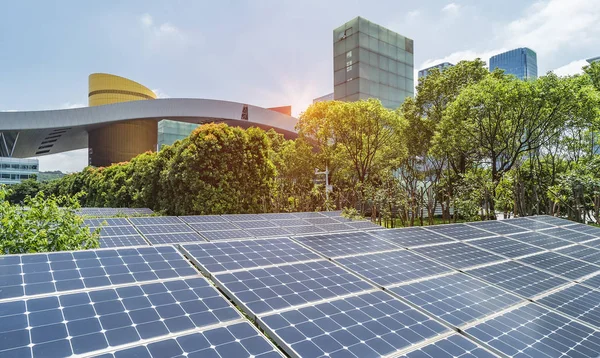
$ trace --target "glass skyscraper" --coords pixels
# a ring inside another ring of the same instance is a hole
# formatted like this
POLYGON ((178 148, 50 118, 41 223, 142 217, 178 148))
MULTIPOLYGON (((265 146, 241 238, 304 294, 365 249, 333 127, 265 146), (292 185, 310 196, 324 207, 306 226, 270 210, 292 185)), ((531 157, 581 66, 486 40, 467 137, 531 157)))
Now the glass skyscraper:
POLYGON ((431 70, 436 69, 437 69, 441 72, 450 67, 454 66, 454 64, 448 62, 445 62, 423 69, 418 72, 418 78, 426 77, 430 72, 431 70))
POLYGON ((378 98, 385 107, 392 109, 399 107, 406 97, 414 97, 414 72, 413 61, 414 45, 412 40, 369 21, 361 17, 356 17, 333 31, 334 51, 334 100, 353 101, 370 98, 378 98))
POLYGON ((504 70, 505 73, 513 75, 522 80, 537 79, 537 56, 535 52, 528 48, 518 48, 491 57, 489 61, 490 72, 498 68, 504 70))

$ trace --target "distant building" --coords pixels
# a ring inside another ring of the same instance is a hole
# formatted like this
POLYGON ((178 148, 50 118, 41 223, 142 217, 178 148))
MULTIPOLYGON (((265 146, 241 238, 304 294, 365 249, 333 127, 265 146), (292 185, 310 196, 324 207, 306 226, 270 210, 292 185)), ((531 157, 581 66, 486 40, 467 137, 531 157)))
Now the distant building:
POLYGON ((334 100, 334 93, 330 93, 323 96, 313 99, 313 104, 319 102, 329 101, 334 100))
POLYGON ((436 69, 437 69, 441 72, 450 67, 454 66, 455 65, 448 62, 444 62, 439 64, 423 69, 418 72, 418 78, 426 77, 430 72, 431 70, 436 69))
POLYGON ((0 156, 0 184, 16 184, 39 174, 39 163, 38 159, 22 159, 0 156))
POLYGON ((414 69, 413 64, 414 44, 413 40, 371 22, 361 17, 356 17, 333 31, 334 53, 334 100, 353 101, 370 98, 378 98, 385 107, 394 109, 400 106, 406 97, 414 97, 414 69))
POLYGON ((591 63, 596 62, 600 62, 600 56, 592 58, 591 58, 586 61, 591 64, 591 63))
POLYGON ((537 77, 537 54, 532 50, 528 48, 518 48, 491 57, 489 61, 490 72, 498 68, 503 70, 507 74, 515 75, 518 78, 523 80, 536 79, 537 77))

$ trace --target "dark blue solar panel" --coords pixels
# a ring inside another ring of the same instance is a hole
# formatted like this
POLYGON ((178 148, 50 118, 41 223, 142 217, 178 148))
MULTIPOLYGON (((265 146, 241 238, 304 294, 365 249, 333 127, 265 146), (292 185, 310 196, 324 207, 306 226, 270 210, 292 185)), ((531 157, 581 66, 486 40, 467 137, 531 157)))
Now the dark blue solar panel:
POLYGON ((380 239, 374 237, 364 232, 352 232, 348 233, 343 233, 296 237, 295 239, 303 244, 328 257, 332 258, 359 254, 377 252, 398 249, 399 247, 380 239))
POLYGON ((487 221, 473 222, 467 224, 480 229, 486 230, 493 233, 502 235, 518 233, 528 231, 521 227, 516 226, 505 223, 501 221, 491 220, 487 221))
POLYGON ((596 226, 583 224, 579 223, 572 223, 572 225, 569 225, 564 228, 566 228, 570 230, 573 230, 587 234, 597 237, 600 237, 600 227, 596 226))
POLYGON ((264 228, 248 229, 244 230, 249 234, 255 237, 260 237, 289 236, 291 235, 290 231, 287 230, 283 228, 277 227, 273 228, 264 228))
POLYGON ((550 228, 554 227, 553 225, 538 221, 523 217, 521 218, 517 218, 504 220, 504 222, 521 227, 525 229, 534 231, 537 230, 550 228))
POLYGON ((259 214, 229 214, 227 215, 222 215, 222 218, 226 219, 226 220, 231 222, 246 221, 257 221, 264 220, 264 218, 259 214))
POLYGON ((528 298, 532 298, 543 293, 557 288, 570 282, 564 279, 526 265, 513 261, 509 261, 466 271, 467 273, 485 281, 528 298))
POLYGON ((538 300, 538 302, 572 317, 588 323, 600 329, 600 291, 591 289, 580 284, 576 284, 551 294, 538 300))
POLYGON ((302 219, 311 218, 321 218, 326 217, 328 216, 318 212, 298 212, 293 214, 295 215, 295 216, 302 219))
POLYGON ((138 226, 138 230, 144 235, 158 234, 165 233, 191 233, 195 231, 187 225, 183 223, 179 224, 174 224, 152 225, 138 226))
POLYGON ((182 222, 178 217, 172 216, 158 216, 154 217, 133 217, 128 219, 136 226, 157 225, 176 224, 181 224, 182 222))
MULTIPOLYGON (((130 235, 139 235, 138 231, 134 227, 130 225, 131 226, 116 226, 98 227, 101 237, 123 236, 130 235)), ((91 230, 96 230, 95 228, 91 228, 91 230)))
POLYGON ((237 230, 233 230, 211 231, 206 231, 201 233, 206 239, 210 241, 231 240, 236 240, 241 239, 252 238, 252 235, 243 230, 239 229, 237 230))
POLYGON ((267 228, 275 228, 279 226, 273 222, 265 220, 255 220, 253 221, 237 221, 236 220, 235 225, 242 229, 248 229, 267 228))
POLYGON ((401 356, 403 358, 492 358, 497 356, 459 334, 454 334, 450 336, 432 343, 401 356))
POLYGON ((600 351, 600 332, 549 310, 541 306, 532 303, 508 312, 468 329, 466 333, 487 344, 509 357, 596 357, 600 351))
POLYGON ((336 224, 340 222, 330 217, 322 217, 320 218, 309 218, 303 219, 307 222, 308 222, 313 225, 319 225, 336 224))
POLYGON ((539 247, 527 244, 520 241, 501 236, 493 237, 473 240, 469 241, 469 244, 510 258, 515 258, 523 256, 542 252, 544 249, 539 247))
POLYGON ((97 227, 102 226, 106 227, 117 226, 131 226, 131 223, 125 218, 97 218, 93 219, 85 219, 84 221, 84 225, 92 227, 97 227))
POLYGON ((599 265, 600 263, 600 250, 593 248, 577 244, 575 245, 556 250, 556 252, 565 255, 575 258, 579 259, 586 262, 599 265))
POLYGON ((540 232, 529 232, 519 234, 511 235, 510 238, 516 240, 533 245, 549 250, 555 249, 573 244, 572 242, 560 239, 547 235, 543 234, 540 232))
POLYGON ((411 252, 407 250, 400 250, 381 253, 346 257, 335 260, 350 270, 359 274, 380 286, 388 286, 453 271, 451 269, 411 252))
POLYGON ((228 221, 219 215, 196 215, 194 216, 180 216, 179 218, 180 220, 189 224, 196 223, 211 223, 224 222, 228 221))
POLYGON ((273 345, 248 322, 233 323, 226 326, 180 336, 131 348, 127 348, 103 355, 98 358, 125 358, 129 357, 142 358, 191 357, 204 358, 231 357, 248 358, 252 357, 261 358, 271 358, 282 357, 281 353, 275 349, 273 345))
POLYGON ((263 219, 268 220, 291 220, 299 218, 293 213, 263 213, 265 214, 260 214, 263 219))
POLYGON ((576 280, 600 271, 600 267, 585 263, 585 262, 552 252, 544 253, 519 259, 519 261, 523 262, 538 268, 546 270, 557 275, 565 277, 572 280, 576 280))
POLYGON ((241 241, 219 242, 196 244, 183 245, 183 249, 187 251, 192 259, 194 260, 209 273, 216 273, 226 271, 252 268, 287 263, 291 263, 322 258, 316 254, 305 248, 288 238, 277 238, 273 239, 254 239, 241 241))
POLYGON ((541 216, 535 216, 527 217, 530 219, 544 223, 545 223, 557 226, 568 225, 572 224, 575 222, 569 220, 551 216, 543 215, 539 215, 541 216))
POLYGON ((580 243, 596 239, 596 237, 594 236, 564 228, 555 228, 551 229, 547 229, 539 232, 549 235, 565 240, 570 241, 576 243, 580 243))
POLYGON ((315 226, 327 232, 338 232, 353 231, 357 231, 352 227, 350 226, 345 223, 335 223, 337 224, 333 224, 315 225, 315 226))
POLYGON ((480 238, 492 236, 496 236, 494 234, 486 231, 482 230, 463 224, 449 224, 447 225, 436 225, 428 226, 427 230, 435 232, 441 234, 445 235, 453 239, 462 241, 476 238, 480 238))
POLYGON ((0 256, 0 299, 23 296, 83 289, 97 287, 187 276, 199 274, 185 258, 172 247, 168 246, 150 247, 81 251, 41 254, 0 256))
POLYGON ((319 304, 268 316, 260 319, 260 323, 289 355, 301 357, 377 357, 393 354, 406 348, 449 331, 443 326, 382 291, 375 292, 319 304))
POLYGON ((583 284, 592 288, 600 290, 600 275, 596 275, 582 281, 583 284))
POLYGON ((195 242, 206 242, 206 240, 198 234, 191 232, 186 232, 184 233, 174 233, 152 234, 153 235, 147 234, 145 235, 148 240, 154 245, 165 244, 182 243, 195 242))
POLYGON ((433 316, 444 320, 453 326, 458 327, 503 310, 511 306, 521 303, 522 299, 496 287, 480 281, 461 273, 456 273, 450 275, 439 277, 391 288, 390 291, 396 294, 430 313, 433 316))
POLYGON ((213 223, 192 223, 188 225, 193 228, 195 230, 201 233, 207 231, 233 230, 240 229, 234 223, 228 222, 217 222, 213 223))
POLYGON ((100 248, 110 248, 132 246, 139 246, 148 245, 147 241, 140 235, 136 234, 137 235, 118 236, 99 238, 100 248))
POLYGON ((215 275, 214 279, 229 292, 232 294, 233 298, 248 310, 251 314, 256 315, 308 303, 373 289, 374 287, 365 281, 334 264, 329 261, 319 261, 286 265, 261 269, 256 269, 215 275))
POLYGON ((352 222, 347 222, 346 225, 358 230, 378 230, 382 229, 382 226, 381 226, 369 221, 350 221, 352 222))
POLYGON ((241 318, 236 311, 203 277, 159 283, 150 283, 139 286, 131 286, 37 298, 14 302, 0 303, 0 351, 0 357, 17 356, 21 357, 34 356, 69 356, 73 354, 88 354, 95 351, 152 338, 241 318))
POLYGON ((454 242, 456 243, 441 244, 433 246, 424 247, 413 249, 417 252, 425 256, 436 260, 455 268, 461 269, 494 262, 505 260, 505 258, 474 247, 461 242, 454 242))
POLYGON ((440 234, 416 227, 405 228, 381 230, 370 232, 371 234, 395 243, 400 246, 408 248, 440 243, 454 242, 454 240, 440 234))
POLYGON ((302 219, 296 218, 292 218, 294 219, 284 219, 272 220, 273 223, 280 227, 284 227, 303 226, 310 226, 311 224, 302 219))
POLYGON ((294 235, 299 235, 314 234, 325 233, 327 232, 323 229, 317 227, 315 226, 309 225, 307 226, 286 226, 285 229, 294 235))

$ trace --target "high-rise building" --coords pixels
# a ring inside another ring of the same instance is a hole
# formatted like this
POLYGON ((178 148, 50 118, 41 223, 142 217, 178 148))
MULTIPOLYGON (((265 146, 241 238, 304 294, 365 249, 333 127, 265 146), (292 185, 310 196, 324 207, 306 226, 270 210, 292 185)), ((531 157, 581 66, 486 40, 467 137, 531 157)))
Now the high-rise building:
POLYGON ((38 175, 39 173, 39 163, 38 159, 23 159, 0 156, 0 184, 15 184, 38 175))
POLYGON ((586 61, 591 64, 592 63, 596 62, 600 62, 600 56, 592 58, 591 58, 586 61))
POLYGON ((334 93, 330 93, 325 95, 324 95, 320 97, 313 99, 313 104, 319 102, 329 101, 334 100, 334 93))
POLYGON ((497 68, 502 69, 507 74, 515 75, 518 78, 524 80, 537 79, 537 56, 535 52, 528 48, 517 48, 491 57, 489 61, 489 67, 491 72, 497 68))
POLYGON ((425 77, 429 74, 431 70, 436 69, 437 69, 441 72, 450 67, 454 66, 454 64, 448 62, 444 62, 439 64, 423 69, 418 72, 418 77, 419 79, 425 77))
POLYGON ((361 17, 356 17, 333 31, 334 51, 334 100, 352 101, 370 98, 378 98, 385 107, 394 109, 400 106, 406 97, 414 96, 414 71, 413 62, 414 44, 412 40, 369 21, 361 17))

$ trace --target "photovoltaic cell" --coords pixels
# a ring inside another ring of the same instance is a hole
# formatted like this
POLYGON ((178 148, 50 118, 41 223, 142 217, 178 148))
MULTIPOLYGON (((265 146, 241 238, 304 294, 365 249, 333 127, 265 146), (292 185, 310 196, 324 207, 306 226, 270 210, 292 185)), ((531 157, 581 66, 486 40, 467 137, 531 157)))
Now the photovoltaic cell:
POLYGON ((582 283, 592 288, 600 290, 600 275, 596 275, 582 281, 582 283))
POLYGON ((389 286, 453 271, 451 269, 429 260, 407 250, 389 251, 389 252, 355 256, 337 259, 336 261, 350 270, 359 274, 380 286, 389 286))
POLYGON ((187 251, 191 257, 195 261, 208 272, 214 274, 219 272, 242 269, 247 269, 278 264, 298 262, 302 261, 320 259, 318 255, 305 248, 288 238, 276 238, 274 239, 254 239, 239 241, 218 242, 183 245, 183 249, 187 251))
POLYGON ((296 237, 295 240, 330 258, 360 254, 377 252, 396 249, 399 247, 363 232, 351 232, 349 233, 343 233, 296 237))
POLYGON ((298 212, 293 214, 295 215, 295 216, 302 219, 311 218, 320 218, 327 217, 327 216, 321 213, 317 212, 298 212))
POLYGON ((211 231, 207 231, 200 234, 210 241, 228 240, 237 239, 242 239, 251 238, 253 236, 241 229, 239 230, 233 230, 211 231))
POLYGON ((253 221, 237 221, 236 220, 235 225, 242 229, 264 228, 269 228, 278 227, 278 225, 277 225, 272 222, 265 220, 255 220, 253 221))
POLYGON ((266 220, 288 220, 297 219, 298 217, 293 213, 264 213, 266 214, 261 214, 261 217, 266 220))
POLYGON ((335 224, 317 225, 315 226, 326 231, 327 232, 333 232, 352 231, 356 231, 355 229, 348 225, 344 223, 339 223, 335 224))
POLYGON ((277 226, 282 227, 304 226, 311 225, 311 224, 302 219, 282 219, 278 220, 273 220, 272 222, 276 224, 277 226))
POLYGON ((600 267, 589 264, 582 261, 558 254, 554 252, 548 252, 518 259, 520 261, 533 266, 567 278, 572 280, 576 280, 600 271, 600 267))
POLYGON ((582 324, 562 316, 541 306, 531 303, 493 318, 467 330, 466 333, 489 345, 509 357, 595 357, 600 351, 600 332, 582 324))
POLYGON ((226 219, 226 220, 231 222, 246 221, 261 221, 265 219, 259 214, 229 214, 227 215, 222 215, 222 218, 226 219))
POLYGON ((390 291, 427 311, 433 316, 441 319, 456 327, 466 324, 503 310, 511 306, 524 302, 522 299, 492 285, 482 282, 462 273, 455 273, 450 275, 433 278, 426 280, 391 288, 390 291))
POLYGON ((174 333, 188 330, 197 327, 206 326, 241 318, 236 310, 203 278, 190 279, 115 288, 30 299, 23 301, 0 303, 0 322, 0 356, 7 357, 55 356, 64 357, 74 354, 89 354, 95 351, 174 333))
POLYGON ((502 257, 460 242, 455 243, 441 244, 433 246, 424 247, 413 249, 417 252, 425 256, 436 260, 457 269, 465 269, 469 267, 505 260, 506 259, 502 257))
POLYGON ((283 228, 277 227, 273 227, 275 228, 264 228, 248 229, 244 230, 249 234, 255 237, 273 237, 278 236, 282 237, 285 236, 289 236, 291 233, 287 230, 283 228))
POLYGON ((590 263, 600 265, 600 250, 593 248, 581 245, 575 245, 556 250, 556 252, 565 255, 590 263))
POLYGON ((454 240, 439 234, 416 227, 404 228, 372 231, 371 234, 383 239, 386 239, 395 243, 400 246, 408 248, 441 243, 454 242, 454 240))
POLYGON ((392 354, 415 344, 449 331, 443 326, 382 291, 364 294, 271 315, 260 319, 260 323, 289 355, 302 357, 378 357, 392 354))
POLYGON ((528 217, 529 219, 549 224, 557 226, 569 225, 574 223, 575 222, 569 220, 551 216, 543 215, 539 215, 541 216, 534 216, 528 217))
POLYGON ((553 225, 538 221, 523 217, 519 218, 516 218, 504 220, 503 222, 518 226, 528 230, 536 231, 537 230, 550 228, 554 227, 553 225))
POLYGON ((206 240, 198 234, 190 232, 184 233, 169 233, 146 235, 146 237, 151 243, 156 245, 161 244, 188 243, 189 242, 206 242, 206 240))
POLYGON ((171 224, 155 225, 151 225, 139 226, 138 229, 143 235, 153 234, 172 233, 184 233, 188 232, 190 233, 194 231, 186 224, 181 223, 179 224, 171 224))
POLYGON ((178 217, 172 216, 158 216, 154 217, 133 217, 128 219, 137 227, 148 225, 154 225, 177 224, 182 224, 182 221, 178 217))
POLYGON ((160 247, 149 247, 80 251, 42 254, 0 256, 0 299, 66 291, 163 279, 174 278, 199 274, 173 247, 167 246, 160 247))
POLYGON ((294 235, 316 234, 321 233, 325 233, 326 231, 322 229, 315 226, 310 225, 308 226, 286 226, 285 229, 294 235))
POLYGON ((117 236, 100 238, 99 240, 100 248, 111 248, 131 246, 139 246, 148 245, 147 241, 140 235, 136 234, 137 235, 117 236))
POLYGON ((84 225, 92 227, 105 226, 131 226, 130 222, 127 219, 123 218, 96 218, 92 219, 85 219, 84 221, 84 225))
POLYGON ((200 223, 209 223, 226 222, 227 220, 219 215, 197 215, 193 216, 180 216, 179 219, 184 222, 189 224, 200 223))
POLYGON ((543 234, 539 232, 528 232, 519 234, 511 235, 510 238, 516 240, 533 245, 549 250, 551 250, 570 245, 574 243, 564 240, 560 239, 547 235, 543 234))
POLYGON ((336 224, 340 222, 330 217, 323 217, 321 218, 309 218, 303 219, 313 225, 319 225, 336 224))
MULTIPOLYGON (((126 236, 129 235, 139 235, 138 231, 134 227, 130 225, 131 226, 115 226, 97 227, 100 231, 100 237, 126 236)), ((89 228, 93 231, 97 228, 89 228)))
POLYGON ((143 358, 190 357, 225 357, 248 358, 252 357, 259 358, 272 358, 283 357, 263 335, 256 331, 254 327, 247 322, 239 322, 220 327, 158 341, 144 345, 127 348, 103 355, 97 358, 124 358, 128 357, 143 358))
POLYGON ((427 230, 435 232, 441 234, 445 235, 453 239, 462 241, 477 238, 482 238, 491 236, 495 236, 495 235, 486 231, 482 230, 463 224, 447 224, 445 225, 433 225, 428 227, 427 230))
POLYGON ((514 261, 505 262, 466 271, 467 273, 487 282, 528 298, 532 298, 543 293, 557 288, 570 282, 564 279, 514 261))
POLYGON ((580 284, 576 284, 559 291, 555 292, 548 296, 539 299, 538 302, 563 313, 599 328, 600 328, 600 292, 584 286, 580 284))
POLYGON ((554 229, 549 229, 541 231, 542 233, 556 237, 565 240, 577 243, 579 243, 592 240, 596 238, 595 236, 589 235, 579 232, 562 228, 552 228, 554 229))
POLYGON ((527 255, 543 252, 545 249, 505 237, 499 236, 497 237, 493 237, 469 241, 469 245, 473 245, 486 250, 511 258, 515 258, 527 255))
POLYGON ((342 211, 340 210, 336 210, 338 211, 324 211, 318 212, 321 214, 328 217, 338 217, 342 215, 342 211))
POLYGON ((340 216, 335 216, 331 215, 327 217, 329 217, 340 222, 344 222, 361 221, 369 221, 366 219, 353 219, 355 220, 346 217, 340 216))
POLYGON ((430 344, 401 356, 401 358, 492 358, 496 356, 463 336, 459 334, 454 334, 446 338, 441 339, 430 344))
POLYGON ((346 224, 354 229, 361 230, 378 230, 382 228, 381 226, 376 224, 369 221, 350 221, 352 222, 347 222, 346 224))
POLYGON ((518 233, 528 231, 521 227, 516 226, 504 223, 503 221, 489 220, 488 221, 472 222, 467 224, 467 225, 486 230, 496 234, 504 235, 518 233))
POLYGON ((600 249, 600 239, 593 239, 595 240, 588 241, 584 243, 585 246, 592 247, 598 249, 600 249))
POLYGON ((571 223, 573 224, 565 227, 566 228, 570 230, 573 230, 587 234, 597 237, 600 237, 600 228, 596 226, 589 225, 578 223, 571 223))
POLYGON ((372 290, 374 287, 365 281, 334 264, 324 260, 312 262, 287 265, 214 275, 214 279, 232 295, 234 299, 247 309, 249 314, 258 315, 304 304, 349 294, 372 290))
POLYGON ((210 231, 231 230, 236 230, 240 228, 234 224, 230 222, 217 222, 213 223, 192 223, 188 225, 198 232, 202 233, 206 231, 210 231))

